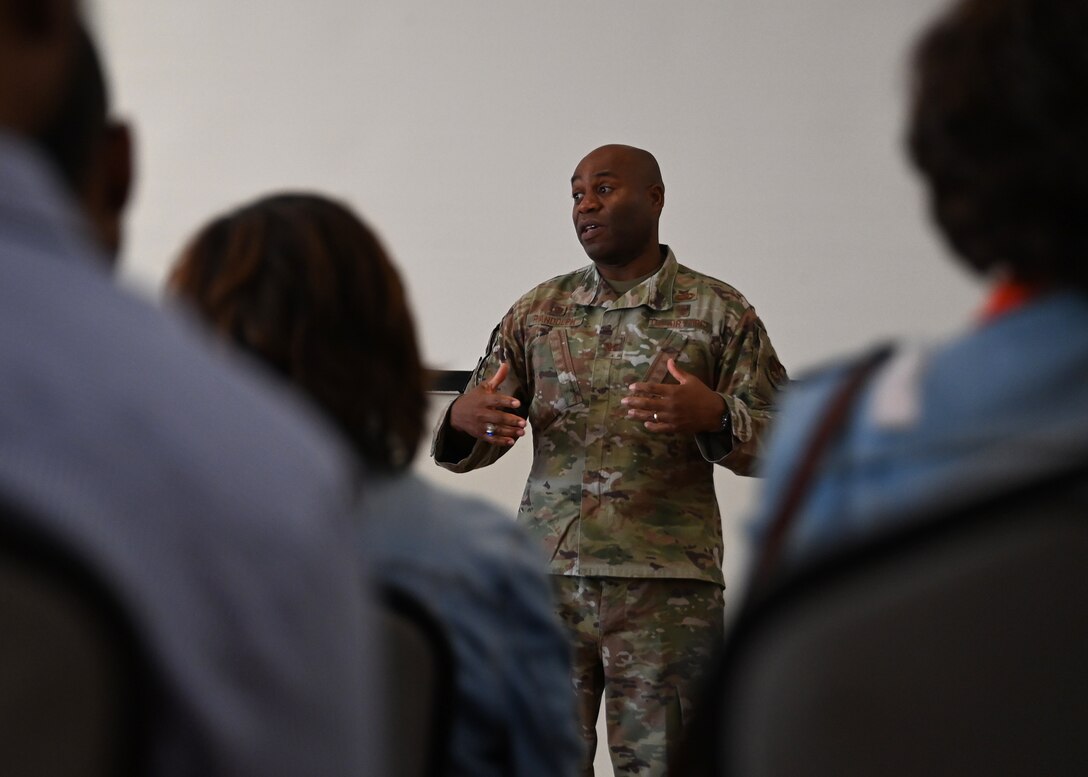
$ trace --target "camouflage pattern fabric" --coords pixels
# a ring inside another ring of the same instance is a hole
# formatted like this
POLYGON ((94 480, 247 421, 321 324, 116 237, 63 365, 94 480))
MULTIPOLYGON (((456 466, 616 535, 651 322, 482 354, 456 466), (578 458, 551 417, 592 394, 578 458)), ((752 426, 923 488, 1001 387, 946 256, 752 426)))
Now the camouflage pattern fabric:
MULTIPOLYGON (((517 301, 500 323, 470 381, 473 386, 493 376, 504 358, 511 363, 510 375, 499 391, 519 398, 530 422, 534 456, 518 519, 539 538, 548 553, 552 574, 648 578, 688 578, 723 584, 721 524, 713 480, 714 463, 746 475, 753 469, 777 390, 787 378, 757 314, 740 293, 727 284, 679 265, 665 246, 666 260, 657 274, 619 296, 592 266, 542 283, 517 301), (633 382, 674 382, 665 365, 669 357, 725 397, 733 428, 728 433, 691 435, 651 433, 639 422, 628 419, 620 400, 633 382)), ((453 461, 446 447, 448 409, 437 428, 431 453, 442 467, 461 472, 490 464, 508 450, 479 441, 465 458, 453 461)))
POLYGON ((689 724, 693 704, 703 691, 703 677, 724 636, 723 591, 717 584, 686 580, 639 580, 552 575, 557 612, 570 633, 573 647, 572 683, 578 707, 581 730, 586 746, 580 775, 592 777, 597 741, 595 726, 603 694, 610 756, 617 777, 660 777, 665 774, 671 748, 681 745, 683 728, 689 724))

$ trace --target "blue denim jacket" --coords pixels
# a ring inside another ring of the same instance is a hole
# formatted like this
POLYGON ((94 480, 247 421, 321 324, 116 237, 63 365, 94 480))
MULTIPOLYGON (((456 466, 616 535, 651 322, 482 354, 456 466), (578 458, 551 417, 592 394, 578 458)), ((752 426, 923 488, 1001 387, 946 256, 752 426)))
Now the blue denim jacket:
POLYGON ((441 619, 451 639, 456 667, 452 754, 448 775, 462 777, 565 777, 576 773, 581 749, 571 685, 569 645, 555 615, 543 555, 537 545, 514 520, 484 502, 442 490, 411 474, 391 479, 367 479, 360 530, 361 548, 379 582, 394 584, 417 597, 441 619))
MULTIPOLYGON (((826 454, 819 473, 796 517, 786 547, 786 558, 808 557, 841 542, 909 519, 928 508, 969 500, 1000 484, 1010 484, 1058 468, 1075 457, 1088 454, 1088 296, 1070 291, 1047 296, 981 325, 941 348, 902 350, 871 379, 858 398, 840 440, 826 454)), ((759 497, 750 530, 757 548, 810 438, 846 368, 841 365, 825 370, 791 388, 785 397, 779 423, 772 436, 759 497)))

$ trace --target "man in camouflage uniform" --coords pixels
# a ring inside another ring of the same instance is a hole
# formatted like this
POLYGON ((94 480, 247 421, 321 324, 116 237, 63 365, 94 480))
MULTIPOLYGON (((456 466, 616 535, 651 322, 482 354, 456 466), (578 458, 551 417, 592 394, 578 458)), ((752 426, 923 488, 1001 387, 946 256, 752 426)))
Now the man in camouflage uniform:
POLYGON ((787 376, 753 307, 731 286, 680 265, 669 248, 658 243, 658 222, 665 198, 657 161, 647 152, 625 146, 604 146, 584 157, 571 180, 577 236, 594 264, 540 284, 516 302, 497 327, 465 393, 450 404, 435 433, 433 456, 442 467, 462 472, 494 462, 532 426, 534 458, 518 517, 541 540, 549 555, 559 614, 572 635, 575 664, 573 681, 586 748, 581 774, 592 776, 597 712, 604 695, 611 757, 617 774, 660 776, 699 688, 699 671, 723 634, 721 525, 713 481, 714 463, 748 475, 770 417, 772 400, 787 376))

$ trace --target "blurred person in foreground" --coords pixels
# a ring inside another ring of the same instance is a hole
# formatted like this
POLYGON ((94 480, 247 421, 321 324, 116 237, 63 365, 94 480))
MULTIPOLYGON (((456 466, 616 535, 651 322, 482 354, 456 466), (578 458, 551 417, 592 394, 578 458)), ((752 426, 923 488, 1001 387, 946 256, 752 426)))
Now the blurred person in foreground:
MULTIPOLYGON (((371 723, 365 701, 375 695, 368 666, 370 618, 359 561, 348 549, 351 484, 345 452, 303 405, 242 368, 227 367, 183 324, 118 290, 110 276, 131 179, 127 131, 107 120, 107 89, 91 39, 82 31, 76 7, 65 0, 0 0, 0 495, 14 529, 45 538, 85 564, 110 593, 130 621, 151 670, 149 688, 139 774, 359 776, 383 768, 368 740, 371 723)), ((69 700, 50 696, 49 665, 40 677, 19 677, 29 698, 5 697, 5 718, 44 735, 9 744, 42 763, 69 743, 56 741, 50 722, 69 700)))
POLYGON ((368 472, 367 491, 359 513, 359 547, 380 581, 410 593, 438 617, 451 639, 456 664, 454 714, 448 774, 469 777, 561 776, 574 774, 579 750, 572 701, 566 687, 569 670, 568 646, 555 616, 539 550, 520 527, 484 502, 437 489, 408 471, 422 436, 427 397, 413 321, 397 271, 374 234, 346 207, 317 195, 284 194, 263 198, 219 217, 199 231, 183 253, 169 280, 170 290, 193 306, 219 336, 256 357, 274 373, 306 393, 345 434, 368 472))
MULTIPOLYGON (((937 507, 952 506, 1068 465, 1088 454, 1088 4, 1080 0, 966 0, 953 5, 924 35, 915 52, 908 146, 912 160, 927 185, 933 218, 957 258, 985 277, 990 294, 972 329, 946 344, 927 348, 899 348, 866 382, 795 519, 783 546, 785 564, 796 562, 937 507)), ((812 434, 849 369, 841 365, 816 373, 789 394, 771 447, 754 528, 761 543, 812 434)))

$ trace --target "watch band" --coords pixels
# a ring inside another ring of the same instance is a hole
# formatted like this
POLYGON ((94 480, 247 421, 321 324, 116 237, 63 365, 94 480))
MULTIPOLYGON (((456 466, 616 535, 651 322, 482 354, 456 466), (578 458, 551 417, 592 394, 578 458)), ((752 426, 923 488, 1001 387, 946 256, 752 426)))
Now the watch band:
POLYGON ((720 419, 719 432, 723 432, 730 431, 731 426, 730 413, 727 404, 720 419))

